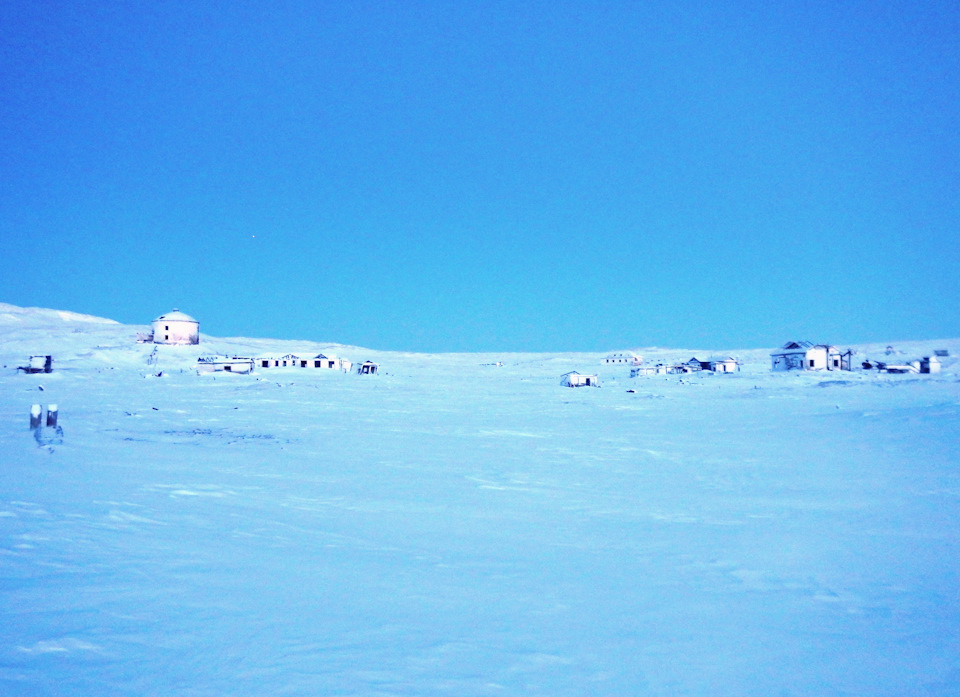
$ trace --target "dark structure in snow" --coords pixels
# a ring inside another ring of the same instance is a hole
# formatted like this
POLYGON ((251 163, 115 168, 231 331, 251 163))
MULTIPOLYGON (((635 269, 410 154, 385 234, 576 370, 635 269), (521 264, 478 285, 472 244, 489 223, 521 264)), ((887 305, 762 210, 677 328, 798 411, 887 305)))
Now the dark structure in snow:
POLYGON ((18 366, 18 371, 22 371, 29 374, 42 373, 51 373, 53 360, 51 355, 35 355, 29 357, 27 366, 18 366))

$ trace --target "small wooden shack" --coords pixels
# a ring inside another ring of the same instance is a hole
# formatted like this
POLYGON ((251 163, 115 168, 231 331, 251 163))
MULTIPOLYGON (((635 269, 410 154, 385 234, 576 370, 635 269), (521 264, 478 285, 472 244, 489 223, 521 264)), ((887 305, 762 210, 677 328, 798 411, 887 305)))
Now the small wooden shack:
POLYGON ((561 378, 561 385, 569 387, 581 387, 585 386, 600 387, 599 379, 596 374, 589 375, 580 373, 576 371, 564 374, 561 378))

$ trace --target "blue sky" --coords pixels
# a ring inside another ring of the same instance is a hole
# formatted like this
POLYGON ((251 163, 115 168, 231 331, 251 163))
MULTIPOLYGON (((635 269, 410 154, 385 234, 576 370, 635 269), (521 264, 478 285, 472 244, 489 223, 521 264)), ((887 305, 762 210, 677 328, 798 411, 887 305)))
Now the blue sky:
POLYGON ((835 343, 954 337, 960 334, 960 6, 955 2, 240 2, 70 3, 8 0, 0 5, 0 302, 75 310, 142 325, 175 306, 199 318, 204 333, 332 341, 386 349, 425 351, 599 350, 651 345, 718 348, 774 346, 796 337, 835 343))

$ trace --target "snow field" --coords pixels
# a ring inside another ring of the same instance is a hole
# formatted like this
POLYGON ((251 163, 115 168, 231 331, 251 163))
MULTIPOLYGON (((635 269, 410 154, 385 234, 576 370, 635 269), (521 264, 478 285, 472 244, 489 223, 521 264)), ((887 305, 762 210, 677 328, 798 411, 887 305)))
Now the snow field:
MULTIPOLYGON (((145 363, 151 347, 127 344, 131 327, 98 325, 75 334, 70 320, 32 317, 34 327, 4 325, 0 357, 9 367, 27 345, 54 344, 61 357, 50 375, 0 374, 0 689, 5 695, 805 695, 954 695, 960 687, 960 549, 960 385, 951 367, 938 376, 772 375, 759 360, 735 376, 637 377, 599 367, 597 355, 432 356, 337 349, 355 362, 371 357, 385 373, 371 378, 321 371, 196 376, 189 368, 196 356, 164 346, 155 371, 145 363), (64 444, 39 448, 27 426, 29 406, 58 402, 64 444), (600 371, 604 388, 561 389, 558 376, 570 369, 600 371)), ((204 339, 208 345, 259 347, 258 340, 204 339)))

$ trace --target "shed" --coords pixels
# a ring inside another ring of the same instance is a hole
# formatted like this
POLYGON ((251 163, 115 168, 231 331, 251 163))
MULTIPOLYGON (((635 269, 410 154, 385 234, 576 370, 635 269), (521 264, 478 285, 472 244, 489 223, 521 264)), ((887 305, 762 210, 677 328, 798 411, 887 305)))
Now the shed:
POLYGON ((379 365, 371 361, 367 360, 362 363, 358 367, 357 373, 361 375, 368 375, 377 374, 379 367, 379 365))
POLYGON ((199 322, 187 314, 175 309, 173 311, 160 316, 152 322, 153 336, 153 342, 159 344, 182 345, 194 345, 199 344, 199 322))
POLYGON ((563 375, 561 379, 561 386, 576 387, 588 386, 599 387, 600 385, 598 376, 594 374, 590 375, 581 374, 577 370, 563 375))
POLYGON ((939 373, 941 369, 941 364, 936 355, 932 356, 927 356, 922 358, 920 362, 920 373, 932 374, 939 373))

